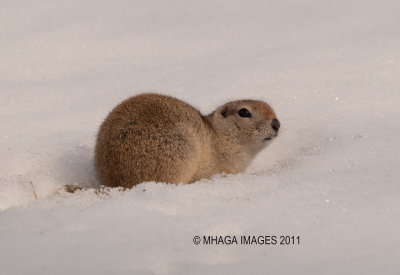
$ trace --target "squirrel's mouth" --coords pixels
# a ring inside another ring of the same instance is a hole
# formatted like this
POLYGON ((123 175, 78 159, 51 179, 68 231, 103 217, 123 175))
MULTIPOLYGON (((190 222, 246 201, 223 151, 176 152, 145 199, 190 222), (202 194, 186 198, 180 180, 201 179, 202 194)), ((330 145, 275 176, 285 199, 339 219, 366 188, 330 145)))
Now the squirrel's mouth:
POLYGON ((269 141, 278 136, 278 132, 277 131, 274 135, 266 137, 262 140, 266 141, 269 141))

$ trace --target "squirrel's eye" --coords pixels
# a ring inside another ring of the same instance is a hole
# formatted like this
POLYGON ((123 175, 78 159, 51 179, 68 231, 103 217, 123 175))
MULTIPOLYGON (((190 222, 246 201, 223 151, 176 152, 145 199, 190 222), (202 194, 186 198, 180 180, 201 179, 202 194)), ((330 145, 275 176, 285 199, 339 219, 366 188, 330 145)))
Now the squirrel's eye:
POLYGON ((242 110, 241 108, 238 112, 239 116, 242 117, 251 117, 251 114, 247 109, 243 108, 242 110))

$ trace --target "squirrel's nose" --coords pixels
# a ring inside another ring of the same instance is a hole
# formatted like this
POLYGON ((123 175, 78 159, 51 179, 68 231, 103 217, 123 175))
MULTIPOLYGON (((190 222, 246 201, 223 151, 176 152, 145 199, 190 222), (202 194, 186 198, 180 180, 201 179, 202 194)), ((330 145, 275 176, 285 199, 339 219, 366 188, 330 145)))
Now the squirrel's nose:
POLYGON ((271 123, 271 125, 272 129, 274 129, 277 133, 280 127, 280 123, 279 120, 278 120, 274 118, 271 123))

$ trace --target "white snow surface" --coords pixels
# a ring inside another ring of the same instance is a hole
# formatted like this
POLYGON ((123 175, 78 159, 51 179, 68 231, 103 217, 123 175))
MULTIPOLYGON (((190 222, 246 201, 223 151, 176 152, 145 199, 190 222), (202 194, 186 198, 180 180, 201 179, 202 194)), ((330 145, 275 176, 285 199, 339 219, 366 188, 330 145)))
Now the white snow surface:
POLYGON ((400 274, 400 171, 399 167, 400 145, 400 2, 396 0, 361 1, 357 0, 242 1, 234 0, 194 1, 190 0, 150 1, 58 0, 20 1, 2 0, 0 14, 0 274, 400 274), (206 114, 227 101, 246 98, 263 99, 272 105, 282 123, 282 132, 272 145, 261 152, 245 172, 235 175, 220 175, 188 185, 172 185, 148 182, 125 191, 113 189, 106 195, 95 194, 94 188, 72 194, 54 194, 65 183, 95 188, 98 184, 93 166, 93 150, 98 127, 111 109, 129 96, 148 91, 167 94, 183 99, 206 114), (300 245, 195 245, 192 240, 196 236, 257 236, 279 235, 301 236, 300 245), (38 200, 34 196, 30 181, 36 189, 38 200))

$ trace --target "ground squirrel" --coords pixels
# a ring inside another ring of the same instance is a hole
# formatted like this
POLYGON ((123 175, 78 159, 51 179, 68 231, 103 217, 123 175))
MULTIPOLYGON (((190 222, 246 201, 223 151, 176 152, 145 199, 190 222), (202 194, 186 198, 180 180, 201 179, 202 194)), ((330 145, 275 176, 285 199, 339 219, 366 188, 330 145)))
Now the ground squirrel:
POLYGON ((280 124, 272 108, 265 102, 253 100, 243 100, 228 102, 207 116, 201 115, 199 111, 182 101, 172 97, 158 94, 149 93, 135 96, 127 99, 114 108, 102 124, 98 133, 95 149, 95 164, 100 183, 105 186, 130 188, 142 182, 151 181, 171 183, 191 183, 203 178, 208 178, 217 173, 237 173, 243 171, 249 164, 256 154, 267 145, 278 135, 280 124))

